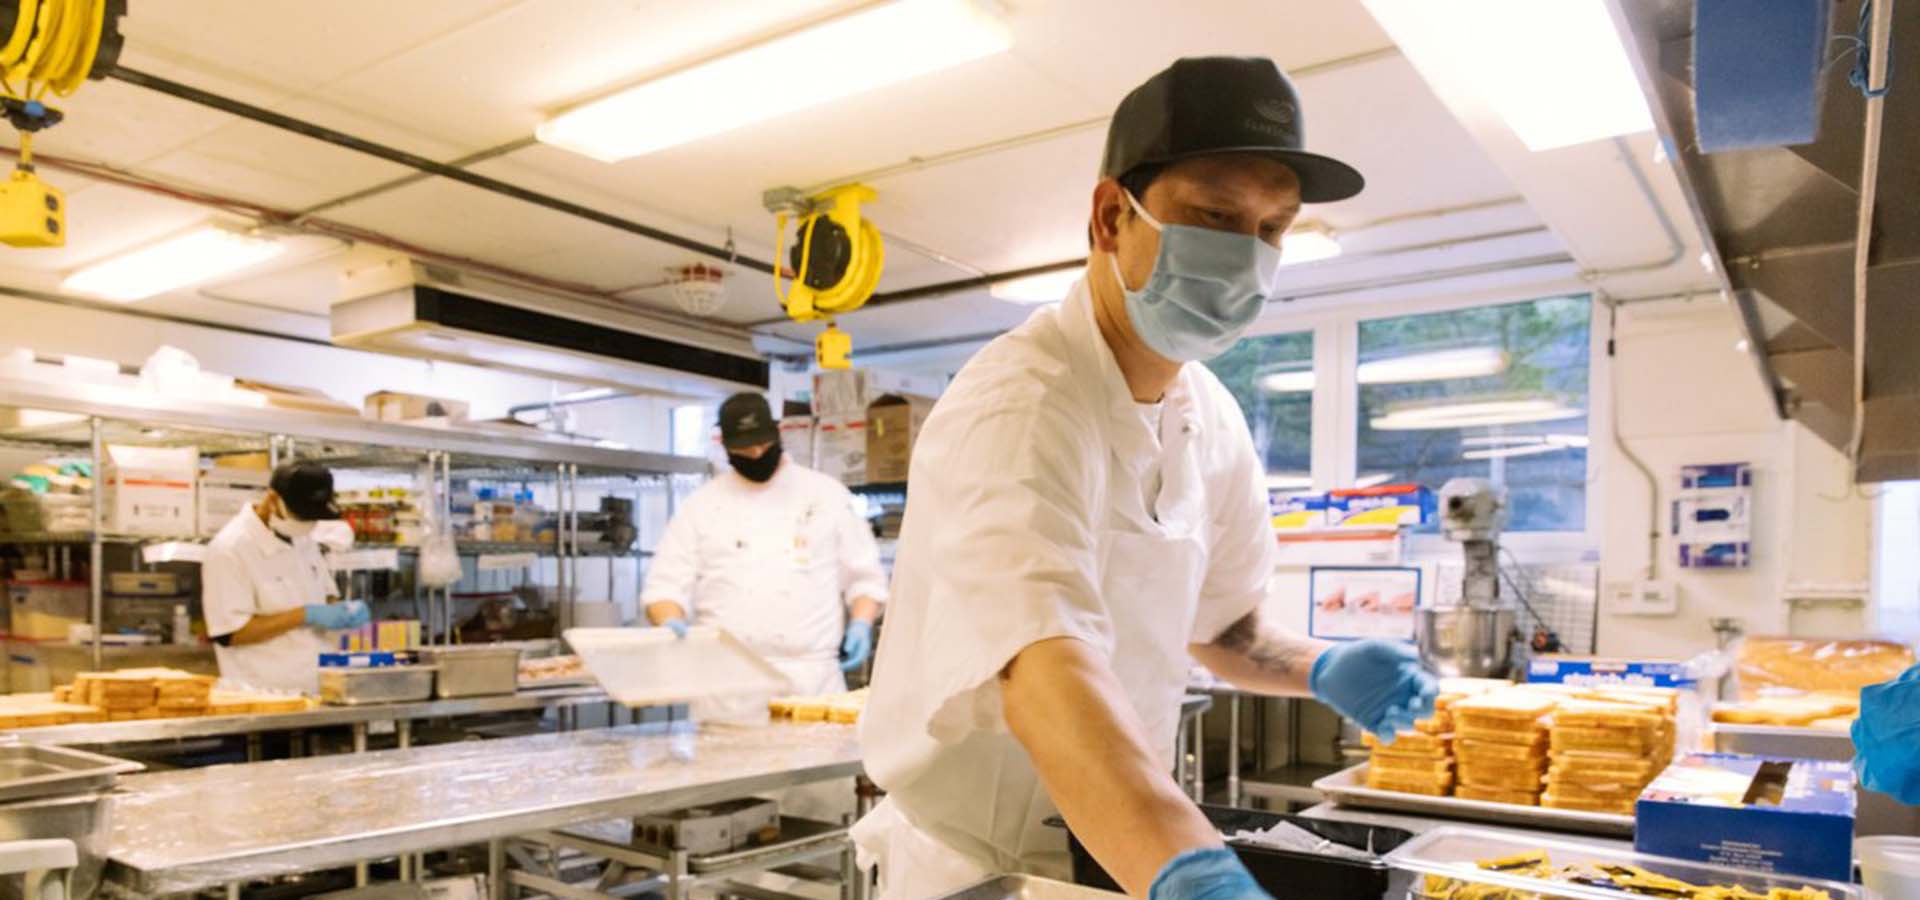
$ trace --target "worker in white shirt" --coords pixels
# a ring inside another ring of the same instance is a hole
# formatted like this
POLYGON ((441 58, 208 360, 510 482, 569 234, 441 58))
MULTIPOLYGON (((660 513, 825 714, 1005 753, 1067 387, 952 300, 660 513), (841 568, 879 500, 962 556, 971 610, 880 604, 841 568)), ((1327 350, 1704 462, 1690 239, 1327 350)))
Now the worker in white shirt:
POLYGON ((209 543, 202 566, 202 606, 223 680, 251 688, 318 693, 318 655, 328 649, 323 632, 357 628, 369 621, 368 608, 358 601, 338 602, 336 584, 312 534, 317 522, 339 519, 330 470, 313 462, 292 462, 275 469, 266 496, 237 513, 209 543))
POLYGON ((727 399, 718 411, 721 437, 731 468, 695 491, 669 523, 652 557, 642 597, 648 620, 684 636, 689 622, 722 627, 769 661, 791 680, 797 695, 819 695, 845 691, 844 674, 866 663, 873 646, 873 626, 886 597, 886 581, 870 526, 855 514, 851 493, 836 480, 783 458, 777 423, 766 400, 757 393, 741 393, 727 399))
POLYGON ((887 900, 938 896, 1003 872, 1069 877, 1065 832, 1044 824, 1056 811, 1129 894, 1167 900, 1264 897, 1213 826, 1172 780, 1178 712, 1192 659, 1250 692, 1311 695, 1384 737, 1430 713, 1437 686, 1405 643, 1315 641, 1279 628, 1261 612, 1275 560, 1263 468, 1236 400, 1200 362, 1230 349, 1276 293, 1281 239, 1305 202, 1329 202, 1356 195, 1364 181, 1349 165, 1301 150, 1301 109, 1291 84, 1268 59, 1180 59, 1127 96, 1112 119, 1100 179, 1092 191, 1087 272, 1058 307, 1043 309, 972 357, 937 403, 915 448, 888 623, 862 728, 866 771, 890 796, 853 832, 863 860, 877 865, 887 900))

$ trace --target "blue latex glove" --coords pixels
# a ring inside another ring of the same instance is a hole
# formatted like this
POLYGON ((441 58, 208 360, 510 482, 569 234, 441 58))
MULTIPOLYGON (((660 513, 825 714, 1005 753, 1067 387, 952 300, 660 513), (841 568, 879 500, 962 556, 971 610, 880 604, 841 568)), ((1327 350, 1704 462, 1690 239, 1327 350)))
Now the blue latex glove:
POLYGON ((660 627, 662 627, 672 631, 677 639, 684 640, 688 635, 689 625, 683 618, 674 618, 661 623, 660 627))
POLYGON ((1896 680, 1861 689, 1859 714, 1852 728, 1852 739, 1857 751, 1854 767, 1865 788, 1890 795, 1904 804, 1920 806, 1920 665, 1903 672, 1896 680))
POLYGON ((849 623, 841 649, 844 660, 841 666, 843 672, 854 671, 864 664, 871 655, 873 643, 873 625, 869 622, 856 619, 849 623))
POLYGON ((1315 697, 1386 742, 1402 731, 1411 730, 1415 721, 1432 716, 1439 683, 1422 668, 1415 650, 1404 643, 1379 640, 1363 640, 1335 644, 1315 661, 1308 683, 1315 697))
POLYGON ((1149 890, 1149 900, 1270 900, 1269 895, 1257 885, 1244 865, 1233 851, 1225 848, 1212 848, 1181 853, 1168 862, 1155 877, 1149 890))
POLYGON ((340 603, 326 603, 309 605, 304 608, 304 621, 307 626, 323 630, 348 630, 358 628, 370 623, 370 613, 366 605, 359 601, 347 601, 340 603))

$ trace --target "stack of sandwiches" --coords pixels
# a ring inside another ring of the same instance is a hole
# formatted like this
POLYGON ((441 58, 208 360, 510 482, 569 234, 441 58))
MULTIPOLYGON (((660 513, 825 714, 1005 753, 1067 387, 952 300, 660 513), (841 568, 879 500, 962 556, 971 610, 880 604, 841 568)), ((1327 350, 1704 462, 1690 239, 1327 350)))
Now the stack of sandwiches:
POLYGON ((1649 692, 1596 690, 1579 699, 1564 700, 1554 712, 1550 741, 1551 763, 1542 804, 1554 808, 1631 815, 1640 792, 1668 765, 1674 755, 1676 695, 1649 692))
POLYGON ((1491 691, 1459 701, 1452 708, 1455 724, 1455 753, 1458 769, 1455 796, 1462 799, 1523 805, 1538 805, 1546 769, 1549 744, 1547 717, 1557 705, 1557 698, 1545 692, 1516 689, 1491 691))

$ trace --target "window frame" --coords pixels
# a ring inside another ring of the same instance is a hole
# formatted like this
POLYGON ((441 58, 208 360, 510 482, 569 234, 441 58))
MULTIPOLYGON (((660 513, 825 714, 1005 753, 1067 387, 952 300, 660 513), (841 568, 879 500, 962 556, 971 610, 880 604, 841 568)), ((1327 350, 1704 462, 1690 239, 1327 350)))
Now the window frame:
MULTIPOLYGON (((1586 456, 1587 493, 1583 529, 1560 531, 1510 532, 1502 536, 1501 545, 1528 563, 1597 562, 1605 494, 1593 489, 1615 448, 1613 426, 1611 360, 1607 355, 1607 308, 1601 295, 1587 282, 1563 279, 1448 296, 1381 300, 1359 303, 1334 299, 1281 303, 1280 311, 1264 316, 1244 335, 1249 338, 1296 332, 1312 332, 1315 383, 1312 400, 1311 469, 1315 490, 1324 491, 1352 484, 1357 478, 1359 387, 1357 380, 1358 332, 1362 321, 1518 303, 1560 296, 1585 296, 1589 303, 1588 446, 1586 456)), ((1437 534, 1412 534, 1405 544, 1409 561, 1457 558, 1458 545, 1437 534)))

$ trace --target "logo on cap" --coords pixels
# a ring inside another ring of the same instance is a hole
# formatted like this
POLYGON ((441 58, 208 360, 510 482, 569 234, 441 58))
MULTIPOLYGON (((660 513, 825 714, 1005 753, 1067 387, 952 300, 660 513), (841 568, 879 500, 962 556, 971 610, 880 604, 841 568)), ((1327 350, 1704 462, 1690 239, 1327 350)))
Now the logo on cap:
POLYGON ((1292 125, 1295 115, 1295 109, 1293 104, 1278 98, 1262 98, 1254 101, 1254 110, 1265 118, 1280 125, 1292 125))
POLYGON ((754 428, 759 426, 757 414, 749 413, 738 422, 740 428, 754 428))

